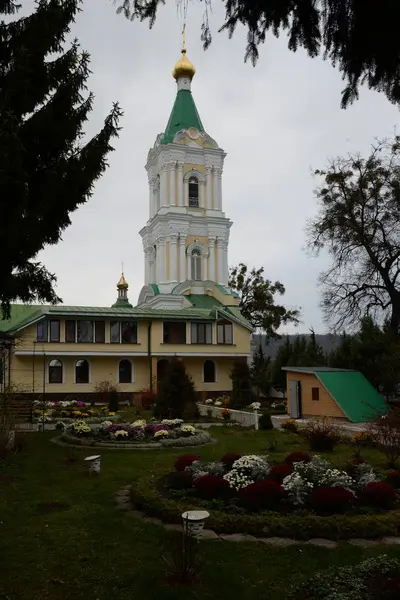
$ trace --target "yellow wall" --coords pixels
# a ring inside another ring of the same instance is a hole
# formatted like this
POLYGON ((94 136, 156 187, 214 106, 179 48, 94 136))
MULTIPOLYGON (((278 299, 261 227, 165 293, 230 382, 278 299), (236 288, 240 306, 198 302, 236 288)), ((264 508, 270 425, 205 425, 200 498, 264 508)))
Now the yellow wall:
POLYGON ((301 404, 302 416, 322 416, 338 418, 345 418, 345 415, 338 405, 315 375, 295 372, 287 372, 287 394, 288 400, 287 407, 290 415, 290 386, 289 382, 292 380, 300 381, 301 385, 301 404), (312 388, 319 388, 319 401, 312 401, 312 388))
MULTIPOLYGON (((136 392, 150 385, 150 372, 147 351, 148 322, 141 320, 138 324, 138 344, 105 344, 51 343, 36 342, 36 323, 20 332, 16 345, 16 355, 12 357, 11 380, 21 391, 28 392, 43 393, 43 377, 45 373, 45 393, 86 393, 94 391, 94 387, 100 382, 106 380, 118 383, 118 363, 120 359, 127 358, 133 362, 133 384, 119 384, 121 391, 136 392), (48 363, 54 357, 62 361, 64 368, 64 384, 48 384, 48 363), (87 359, 90 364, 90 384, 75 384, 75 362, 81 358, 87 359), (96 353, 111 353, 116 356, 92 355, 96 353), (26 352, 31 354, 21 356, 17 352, 26 352)), ((249 331, 241 326, 233 323, 233 345, 216 345, 217 335, 216 322, 213 323, 213 344, 206 345, 190 344, 190 322, 186 323, 187 344, 164 344, 162 340, 163 332, 163 325, 161 321, 153 321, 151 332, 151 348, 154 378, 157 374, 157 360, 163 357, 168 359, 175 355, 182 357, 187 368, 194 381, 197 391, 226 391, 231 389, 231 381, 229 377, 235 355, 250 353, 251 336, 249 331), (208 356, 217 363, 217 381, 213 383, 203 383, 203 363, 208 356), (231 356, 233 358, 209 356, 218 353, 231 356)), ((61 319, 61 340, 65 340, 64 331, 64 324, 61 319)), ((106 320, 106 340, 109 340, 109 321, 106 320)))

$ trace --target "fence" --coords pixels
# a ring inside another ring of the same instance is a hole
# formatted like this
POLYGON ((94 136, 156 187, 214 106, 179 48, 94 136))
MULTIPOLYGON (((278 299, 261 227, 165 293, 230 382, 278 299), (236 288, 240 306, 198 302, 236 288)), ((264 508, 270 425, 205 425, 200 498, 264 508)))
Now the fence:
MULTIPOLYGON (((245 427, 253 427, 258 431, 258 419, 259 415, 257 411, 244 411, 229 409, 231 421, 233 421, 245 427)), ((211 413, 212 418, 222 418, 221 414, 225 407, 217 407, 209 405, 199 404, 198 406, 201 416, 206 416, 211 413)))

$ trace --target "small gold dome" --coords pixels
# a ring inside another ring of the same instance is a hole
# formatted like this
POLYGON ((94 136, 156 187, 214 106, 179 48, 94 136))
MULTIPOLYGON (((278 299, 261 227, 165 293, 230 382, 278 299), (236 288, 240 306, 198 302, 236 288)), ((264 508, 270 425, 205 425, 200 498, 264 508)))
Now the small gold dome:
POLYGON ((117 285, 117 288, 120 289, 126 289, 129 287, 127 282, 124 276, 124 273, 122 273, 119 281, 117 285))
POLYGON ((186 56, 186 49, 183 47, 181 57, 176 64, 172 72, 173 76, 176 80, 182 77, 187 77, 191 79, 195 76, 196 70, 194 66, 186 56))

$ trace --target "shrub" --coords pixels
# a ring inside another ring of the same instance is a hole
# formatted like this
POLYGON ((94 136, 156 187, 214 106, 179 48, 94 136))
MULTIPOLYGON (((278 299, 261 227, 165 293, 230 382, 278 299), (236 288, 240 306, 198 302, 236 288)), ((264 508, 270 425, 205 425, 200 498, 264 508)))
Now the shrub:
POLYGON ((165 376, 159 383, 156 401, 154 409, 154 416, 158 418, 183 418, 184 416, 195 415, 197 409, 196 398, 196 394, 193 381, 189 375, 183 362, 177 358, 172 358, 168 365, 165 376))
POLYGON ((294 433, 299 433, 299 429, 297 423, 295 419, 286 419, 281 425, 281 427, 284 431, 294 433))
POLYGON ((144 410, 148 410, 152 408, 156 400, 156 394, 153 390, 149 388, 144 388, 140 393, 140 400, 141 406, 144 410))
POLYGON ((169 474, 166 481, 166 486, 171 489, 176 490, 180 490, 189 489, 193 487, 193 476, 189 471, 185 471, 179 470, 180 471, 175 471, 169 474))
POLYGON ((293 470, 293 468, 291 464, 282 464, 280 465, 272 466, 270 471, 269 476, 272 480, 281 483, 285 477, 291 474, 293 470))
MULTIPOLYGON (((107 380, 99 382, 94 389, 100 402, 107 405, 110 412, 118 412, 119 408, 119 388, 110 381, 107 380)), ((78 403, 77 406, 81 406, 78 403)))
POLYGON ((325 513, 342 513, 349 509, 354 504, 355 498, 352 492, 340 486, 323 486, 321 487, 315 488, 312 497, 313 506, 320 512, 325 513))
POLYGON ((273 425, 270 413, 268 412, 263 412, 259 418, 259 429, 264 430, 270 430, 274 428, 273 425))
POLYGON ((193 462, 198 461, 200 460, 198 456, 187 454, 180 457, 175 461, 174 466, 176 471, 184 471, 186 467, 189 467, 193 462))
POLYGON ((283 488, 275 481, 257 481, 240 490, 239 495, 239 499, 245 508, 254 512, 276 508, 282 500, 285 494, 283 488))
POLYGON ((366 464, 366 461, 360 456, 355 456, 349 460, 345 468, 346 471, 349 475, 354 476, 357 471, 357 467, 362 464, 366 464))
POLYGON ((293 452, 287 455, 284 461, 286 464, 290 464, 291 465, 296 462, 310 462, 311 458, 310 454, 306 452, 297 451, 299 452, 293 452))
POLYGON ((308 440, 310 449, 316 451, 328 452, 333 451, 334 447, 341 437, 341 431, 332 419, 325 417, 318 419, 311 419, 307 424, 304 430, 304 435, 308 440))
POLYGON ((227 471, 231 470, 234 462, 242 457, 242 455, 237 453, 232 452, 230 453, 226 453, 221 459, 221 461, 224 465, 227 471))
POLYGON ((231 408, 238 409, 246 407, 255 400, 255 396, 252 390, 252 381, 250 368, 246 360, 240 359, 235 359, 232 370, 230 375, 232 382, 231 408))
POLYGON ((387 476, 387 482, 391 484, 395 489, 400 489, 400 470, 392 470, 387 476))
POLYGON ((397 496, 396 492, 391 484, 387 482, 371 482, 364 487, 361 493, 361 497, 364 503, 377 508, 390 508, 397 496))
POLYGON ((347 600, 351 598, 367 600, 376 600, 384 598, 388 600, 398 600, 400 589, 400 561, 384 555, 367 559, 357 565, 341 567, 332 567, 315 575, 311 578, 292 588, 289 598, 291 600, 323 600, 338 599, 347 600))
POLYGON ((217 499, 226 496, 230 493, 230 487, 228 482, 222 477, 216 475, 208 474, 209 475, 204 475, 196 479, 194 483, 194 487, 196 488, 198 495, 202 498, 209 500, 217 499))
POLYGON ((395 467, 397 461, 400 456, 400 408, 395 408, 390 410, 388 414, 378 417, 375 422, 370 425, 369 432, 377 448, 386 456, 389 467, 395 467))

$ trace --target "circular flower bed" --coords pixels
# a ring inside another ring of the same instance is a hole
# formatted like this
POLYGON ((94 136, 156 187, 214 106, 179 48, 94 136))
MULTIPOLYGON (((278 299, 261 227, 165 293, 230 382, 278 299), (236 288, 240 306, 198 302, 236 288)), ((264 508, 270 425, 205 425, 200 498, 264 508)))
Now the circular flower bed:
POLYGON ((91 446, 95 445, 113 447, 171 447, 175 446, 179 447, 199 445, 214 442, 207 432, 197 430, 192 426, 184 423, 181 419, 165 420, 158 422, 148 422, 141 419, 129 424, 115 424, 108 420, 103 421, 99 428, 93 428, 86 422, 82 420, 76 420, 71 425, 64 425, 61 439, 67 443, 91 446))
POLYGON ((303 461, 293 463, 291 455, 280 465, 270 466, 266 457, 254 455, 243 456, 226 455, 218 462, 202 462, 194 455, 183 455, 175 461, 175 470, 159 479, 152 477, 135 481, 132 487, 132 498, 134 503, 145 512, 170 522, 179 522, 180 514, 185 510, 204 508, 211 513, 209 527, 221 533, 248 533, 254 535, 284 536, 305 539, 313 537, 324 537, 332 539, 345 539, 353 537, 373 538, 389 535, 398 535, 400 528, 400 490, 387 481, 379 481, 371 466, 365 463, 351 464, 351 471, 334 469, 327 461, 318 456, 303 455, 303 461))

